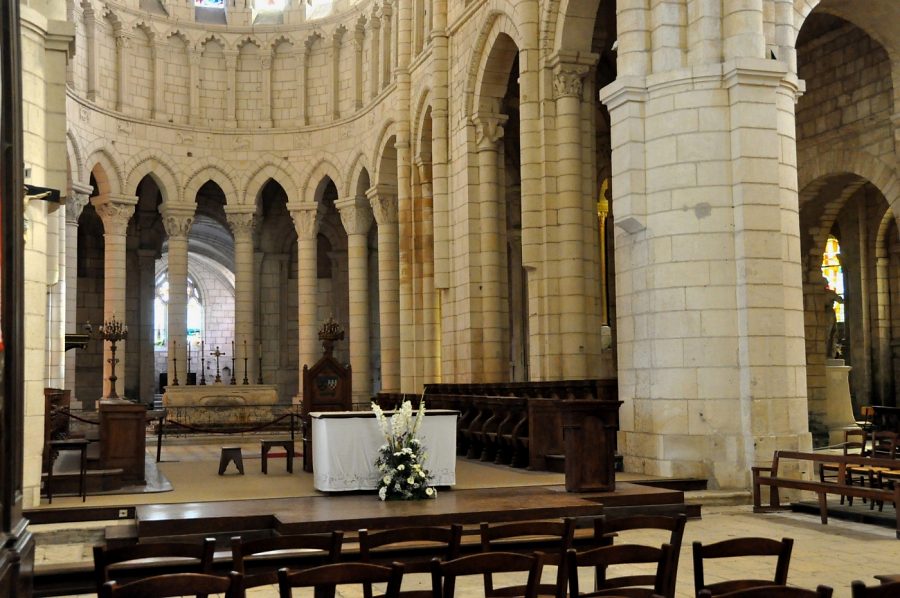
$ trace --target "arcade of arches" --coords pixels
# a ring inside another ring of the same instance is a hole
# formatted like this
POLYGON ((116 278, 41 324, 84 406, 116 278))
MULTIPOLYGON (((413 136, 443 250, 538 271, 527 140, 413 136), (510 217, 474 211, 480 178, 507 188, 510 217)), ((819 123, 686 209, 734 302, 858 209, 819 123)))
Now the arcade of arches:
POLYGON ((297 401, 301 367, 318 359, 317 329, 332 314, 348 332, 338 357, 352 365, 355 404, 379 391, 416 392, 427 382, 514 381, 617 377, 622 402, 619 445, 627 471, 708 478, 714 488, 747 488, 750 466, 770 457, 774 448, 808 448, 819 436, 825 399, 825 359, 834 318, 821 267, 828 238, 838 241, 846 320, 841 341, 854 404, 895 404, 900 383, 900 238, 895 213, 900 149, 900 5, 894 0, 751 0, 567 0, 335 0, 312 10, 299 0, 260 13, 250 0, 231 0, 197 8, 189 0, 21 1, 26 164, 30 183, 63 190, 65 203, 30 202, 26 209, 26 417, 24 484, 26 505, 39 503, 44 387, 68 387, 87 410, 107 391, 109 347, 64 352, 63 335, 116 316, 132 331, 119 350, 119 389, 145 404, 160 390, 161 378, 195 354, 197 340, 249 357, 250 376, 277 385, 280 401, 297 401))

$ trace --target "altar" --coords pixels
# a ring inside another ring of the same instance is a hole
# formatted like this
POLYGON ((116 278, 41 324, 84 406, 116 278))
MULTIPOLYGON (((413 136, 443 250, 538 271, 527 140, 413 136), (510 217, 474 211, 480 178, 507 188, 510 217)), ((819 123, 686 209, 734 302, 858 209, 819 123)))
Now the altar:
POLYGON ((270 405, 278 403, 278 387, 274 385, 255 384, 249 385, 215 383, 203 385, 177 386, 171 385, 167 386, 163 395, 163 407, 179 407, 183 406, 204 407, 247 405, 270 405))
MULTIPOLYGON (((312 429, 314 486, 316 490, 327 492, 376 489, 380 476, 375 464, 379 449, 386 442, 374 414, 369 411, 311 412, 312 429)), ((427 455, 424 466, 432 475, 431 486, 450 486, 455 484, 456 446, 456 423, 459 412, 452 410, 428 410, 419 431, 419 438, 427 455)))

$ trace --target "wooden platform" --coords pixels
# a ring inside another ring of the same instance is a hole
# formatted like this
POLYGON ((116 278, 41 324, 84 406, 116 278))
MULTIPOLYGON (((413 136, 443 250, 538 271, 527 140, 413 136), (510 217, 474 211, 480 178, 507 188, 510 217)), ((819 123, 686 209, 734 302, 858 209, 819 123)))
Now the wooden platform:
POLYGON ((326 532, 337 529, 351 531, 363 528, 375 529, 419 525, 477 524, 483 521, 501 522, 569 516, 596 516, 612 510, 624 509, 645 512, 684 507, 683 492, 627 483, 619 483, 614 493, 567 493, 562 486, 539 486, 441 491, 435 500, 380 502, 373 493, 273 499, 153 505, 138 506, 135 510, 136 529, 139 541, 151 538, 204 534, 211 535, 266 530, 281 534, 326 532))

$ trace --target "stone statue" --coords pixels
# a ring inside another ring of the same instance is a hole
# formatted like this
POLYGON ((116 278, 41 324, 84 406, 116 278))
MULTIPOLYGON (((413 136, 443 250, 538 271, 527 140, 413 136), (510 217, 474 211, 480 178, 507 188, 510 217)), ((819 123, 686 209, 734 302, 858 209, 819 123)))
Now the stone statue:
POLYGON ((825 349, 825 354, 827 359, 839 359, 843 357, 843 353, 842 340, 834 309, 834 303, 843 303, 843 298, 834 290, 826 284, 823 303, 826 312, 825 316, 826 328, 828 332, 825 349))

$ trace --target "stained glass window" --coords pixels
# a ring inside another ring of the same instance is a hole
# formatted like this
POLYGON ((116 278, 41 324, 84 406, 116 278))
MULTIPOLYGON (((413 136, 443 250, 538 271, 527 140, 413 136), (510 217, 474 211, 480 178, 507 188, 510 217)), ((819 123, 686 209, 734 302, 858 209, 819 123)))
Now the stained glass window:
MULTIPOLYGON (((844 297, 844 281, 840 258, 840 246, 838 241, 834 236, 829 236, 821 265, 823 276, 828 280, 828 287, 843 299, 844 297)), ((835 301, 833 305, 837 322, 845 322, 845 317, 844 302, 835 301)))
POLYGON ((195 7, 208 8, 213 8, 224 9, 225 5, 224 0, 194 0, 195 7))

